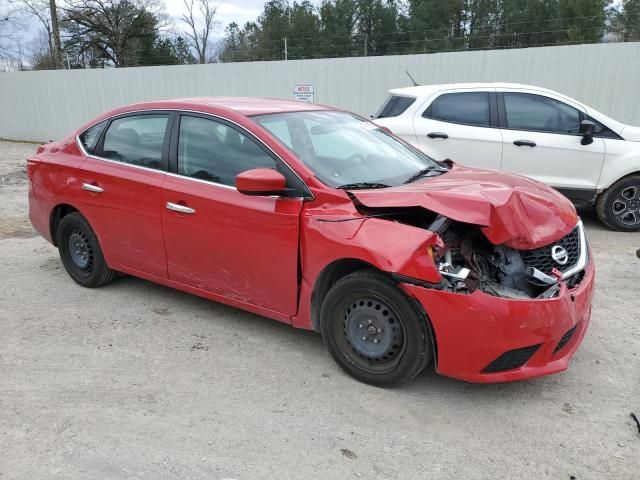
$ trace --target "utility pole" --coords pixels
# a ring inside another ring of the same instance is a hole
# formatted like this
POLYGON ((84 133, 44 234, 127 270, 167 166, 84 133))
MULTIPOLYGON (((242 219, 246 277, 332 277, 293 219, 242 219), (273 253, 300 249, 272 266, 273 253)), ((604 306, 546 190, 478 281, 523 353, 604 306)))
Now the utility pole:
POLYGON ((365 33, 364 36, 364 56, 366 57, 368 54, 368 48, 367 33, 365 33))
POLYGON ((287 61, 288 59, 288 51, 287 42, 287 38, 285 35, 284 40, 284 60, 287 61))
POLYGON ((54 39, 54 43, 55 51, 54 60, 57 68, 63 68, 62 50, 61 45, 59 28, 56 4, 55 0, 49 0, 50 12, 52 31, 54 39))

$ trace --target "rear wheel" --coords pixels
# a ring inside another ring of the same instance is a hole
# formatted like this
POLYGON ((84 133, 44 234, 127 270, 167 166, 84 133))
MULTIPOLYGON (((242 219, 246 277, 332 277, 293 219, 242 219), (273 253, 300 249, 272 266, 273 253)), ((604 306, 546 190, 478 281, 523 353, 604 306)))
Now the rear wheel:
POLYGON ((61 219, 57 232, 57 243, 61 259, 66 271, 75 282, 85 287, 97 287, 110 282, 117 277, 117 272, 109 268, 106 263, 96 236, 86 219, 79 212, 72 212, 61 219))
POLYGON ((634 175, 622 179, 617 182, 599 196, 596 204, 596 208, 598 216, 603 223, 608 227, 614 230, 625 231, 640 231, 640 175, 634 175))
POLYGON ((360 270, 341 279, 330 289, 322 304, 321 315, 321 328, 324 341, 336 362, 349 374, 360 381, 377 386, 390 387, 410 381, 428 364, 432 357, 432 347, 426 319, 411 300, 390 278, 375 270, 360 270))

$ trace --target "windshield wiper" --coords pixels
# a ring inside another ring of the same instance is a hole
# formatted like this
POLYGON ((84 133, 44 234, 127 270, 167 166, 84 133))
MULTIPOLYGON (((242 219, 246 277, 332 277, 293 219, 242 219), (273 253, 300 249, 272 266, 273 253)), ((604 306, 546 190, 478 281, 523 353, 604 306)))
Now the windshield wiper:
POLYGON ((342 189, 346 189, 350 190, 355 189, 363 189, 386 188, 391 186, 386 184, 375 182, 359 182, 355 183, 351 183, 338 186, 337 188, 342 189))
POLYGON ((443 173, 449 171, 446 169, 433 166, 422 169, 407 179, 404 184, 410 183, 431 173, 432 172, 438 172, 443 173))

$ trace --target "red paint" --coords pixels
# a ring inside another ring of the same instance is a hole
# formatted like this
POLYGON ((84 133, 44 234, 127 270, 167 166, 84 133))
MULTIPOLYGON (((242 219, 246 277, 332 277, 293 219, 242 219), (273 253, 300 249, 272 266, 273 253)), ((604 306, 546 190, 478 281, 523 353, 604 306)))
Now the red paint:
POLYGON ((566 370, 570 360, 581 342, 590 320, 594 281, 594 266, 591 262, 587 268, 584 279, 578 287, 571 291, 565 288, 559 297, 545 300, 510 300, 490 296, 478 290, 469 295, 460 295, 404 284, 403 288, 423 305, 427 311, 436 336, 438 347, 437 371, 444 375, 474 382, 499 382, 517 380, 550 374, 566 370), (542 345, 524 367, 499 373, 480 373, 483 369, 504 352, 538 344, 542 345), (553 351, 564 334, 577 324, 577 329, 568 344, 554 356, 553 351))
POLYGON ((267 195, 275 193, 280 193, 285 190, 286 180, 284 176, 275 170, 267 168, 259 168, 246 171, 241 173, 236 176, 236 189, 240 192, 249 195, 267 195))
MULTIPOLYGON (((345 191, 324 186, 300 160, 249 117, 254 114, 329 109, 321 106, 275 99, 211 98, 151 102, 133 105, 108 112, 62 140, 42 146, 28 163, 30 218, 37 231, 51 242, 51 218, 55 207, 64 204, 81 211, 95 229, 109 266, 115 269, 279 320, 300 328, 312 329, 313 292, 321 272, 338 260, 353 259, 378 269, 429 283, 440 283, 441 277, 428 251, 441 242, 439 235, 421 228, 377 218, 363 218, 345 191), (277 171, 256 169, 238 175, 237 189, 85 156, 76 143, 76 135, 91 125, 116 114, 151 109, 193 111, 217 115, 250 132, 287 163, 306 184, 314 198, 307 200, 241 194, 282 190, 285 181, 277 171), (189 207, 197 212, 192 215, 165 209, 167 201, 189 207), (83 182, 105 189, 98 195, 82 188, 83 182)), ((422 306, 431 321, 438 347, 437 370, 445 375, 477 382, 507 381, 565 370, 588 325, 593 287, 593 267, 591 263, 579 287, 552 300, 508 300, 478 292, 466 295, 449 293, 401 282, 400 286, 422 306), (525 367, 504 373, 481 374, 482 369, 504 351, 539 343, 543 345, 525 367), (550 354, 562 335, 579 321, 578 333, 558 355, 550 354)), ((455 166, 449 173, 400 187, 352 192, 362 204, 371 207, 421 207, 463 222, 479 225, 490 242, 517 248, 535 248, 563 237, 578 221, 573 205, 553 190, 522 177, 455 166)))
POLYGON ((459 221, 483 226, 482 231, 493 244, 501 244, 518 249, 535 249, 559 240, 576 226, 577 216, 574 206, 556 190, 527 178, 502 172, 468 168, 455 165, 448 173, 400 187, 385 189, 354 192, 355 197, 367 207, 398 207, 419 206, 459 221))

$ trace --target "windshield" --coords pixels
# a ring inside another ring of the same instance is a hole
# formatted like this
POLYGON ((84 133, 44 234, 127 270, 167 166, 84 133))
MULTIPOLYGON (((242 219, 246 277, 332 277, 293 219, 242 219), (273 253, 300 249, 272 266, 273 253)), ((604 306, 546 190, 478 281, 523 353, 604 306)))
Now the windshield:
POLYGON ((270 132, 312 170, 323 183, 335 188, 379 188, 399 185, 434 172, 442 172, 445 168, 418 151, 407 146, 377 126, 348 113, 332 111, 308 111, 261 115, 252 118, 270 132))

